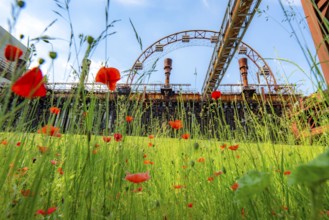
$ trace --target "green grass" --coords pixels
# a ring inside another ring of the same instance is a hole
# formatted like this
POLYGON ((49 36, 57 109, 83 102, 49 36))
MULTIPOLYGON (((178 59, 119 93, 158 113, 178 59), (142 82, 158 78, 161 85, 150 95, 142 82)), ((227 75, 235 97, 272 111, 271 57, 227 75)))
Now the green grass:
MULTIPOLYGON (((222 142, 214 140, 187 140, 171 138, 156 138, 152 140, 145 137, 124 137, 123 142, 116 142, 112 139, 110 143, 105 143, 100 136, 93 136, 89 146, 85 136, 73 135, 64 135, 60 138, 46 137, 36 134, 1 133, 1 138, 8 141, 7 145, 1 145, 1 180, 0 207, 1 219, 33 218, 37 210, 58 207, 50 218, 59 219, 83 219, 87 217, 95 219, 242 219, 241 211, 243 207, 246 219, 262 219, 281 218, 310 219, 311 209, 309 191, 305 188, 297 185, 287 186, 288 175, 283 175, 284 170, 294 172, 297 165, 313 159, 319 154, 325 151, 326 147, 306 146, 290 146, 254 143, 225 143, 229 146, 233 144, 239 144, 238 150, 221 149, 222 142), (268 173, 270 177, 270 184, 266 190, 242 203, 238 203, 230 186, 252 169, 268 173), (150 171, 151 179, 141 184, 134 184, 124 179, 127 172, 136 173, 150 171), (40 153, 38 145, 49 147, 47 153, 40 153), (29 196, 22 195, 21 190, 32 190, 29 196), (221 170, 226 172, 216 177, 214 173, 221 170), (144 164, 144 160, 153 161, 154 165, 144 164), (173 185, 184 185, 182 189, 175 189, 173 185), (63 170, 63 176, 57 171, 60 166, 63 170), (139 187, 143 187, 141 192, 135 192, 139 187), (205 162, 197 162, 202 156, 205 162), (149 142, 155 143, 153 147, 148 146, 149 142), (57 164, 53 165, 50 160, 56 160, 57 164), (17 141, 21 141, 21 146, 16 146, 17 141), (213 177, 214 181, 208 181, 208 177, 213 177), (29 168, 26 172, 21 169, 25 167, 29 168), (190 202, 194 207, 187 207, 190 202), (197 141, 199 148, 194 147, 197 141), (97 153, 92 153, 95 148, 97 153)), ((323 204, 328 204, 328 187, 323 191, 326 196, 323 204)), ((321 210, 329 209, 325 205, 321 205, 321 210)))

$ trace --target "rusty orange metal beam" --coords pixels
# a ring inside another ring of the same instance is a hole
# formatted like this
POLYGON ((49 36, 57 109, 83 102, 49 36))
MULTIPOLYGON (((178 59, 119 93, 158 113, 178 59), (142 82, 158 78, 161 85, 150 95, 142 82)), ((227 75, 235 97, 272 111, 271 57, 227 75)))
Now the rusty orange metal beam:
POLYGON ((325 40, 326 35, 328 38, 328 29, 324 25, 323 20, 325 19, 329 20, 329 2, 326 0, 301 0, 301 1, 308 24, 315 46, 319 60, 321 64, 322 71, 327 84, 329 86, 329 42, 325 40))
POLYGON ((211 59, 202 89, 203 98, 209 98, 211 93, 220 83, 234 55, 238 45, 245 33, 247 28, 251 21, 256 11, 255 8, 257 8, 261 1, 261 0, 235 0, 234 2, 230 0, 219 32, 222 34, 215 48, 211 59))

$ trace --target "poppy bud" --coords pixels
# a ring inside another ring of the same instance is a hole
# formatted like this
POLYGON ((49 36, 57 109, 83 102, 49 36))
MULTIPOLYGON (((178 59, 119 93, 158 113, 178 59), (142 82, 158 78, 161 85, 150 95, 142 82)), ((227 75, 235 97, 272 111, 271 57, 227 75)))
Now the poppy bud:
POLYGON ((92 44, 94 42, 94 38, 91 36, 87 36, 87 40, 88 44, 92 44))
POLYGON ((197 150, 199 149, 199 145, 196 141, 194 144, 194 149, 197 150))
POLYGON ((225 167, 223 167, 222 170, 225 175, 226 173, 227 172, 225 167))
POLYGON ((17 4, 20 8, 24 8, 25 6, 25 2, 21 0, 19 0, 18 2, 17 0, 17 4))
POLYGON ((160 203, 159 200, 156 200, 156 204, 155 202, 156 207, 160 207, 160 203))
POLYGON ((49 52, 49 57, 52 59, 56 59, 57 57, 57 53, 53 51, 49 52))
POLYGON ((39 64, 41 65, 46 61, 42 58, 40 58, 38 61, 39 64))

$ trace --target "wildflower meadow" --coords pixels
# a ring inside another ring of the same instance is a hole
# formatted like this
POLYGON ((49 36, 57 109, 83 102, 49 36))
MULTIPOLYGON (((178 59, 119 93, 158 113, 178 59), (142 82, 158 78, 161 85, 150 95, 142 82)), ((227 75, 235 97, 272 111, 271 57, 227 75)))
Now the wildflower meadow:
MULTIPOLYGON (((297 118, 291 117, 291 109, 284 110, 281 117, 270 113, 273 106, 267 108, 259 101, 264 108, 260 115, 253 114, 251 109, 245 108, 250 117, 248 132, 238 120, 236 129, 229 129, 221 113, 223 106, 221 91, 215 90, 206 102, 208 106, 208 123, 202 128, 196 116, 179 107, 168 115, 151 115, 146 126, 141 120, 145 111, 152 108, 152 102, 145 106, 140 94, 121 95, 117 93, 117 83, 125 73, 110 65, 100 67, 93 81, 107 89, 104 98, 100 99, 98 93, 86 92, 87 65, 86 60, 92 56, 92 52, 103 39, 112 40, 106 33, 110 26, 99 36, 86 36, 80 39, 84 49, 83 55, 76 58, 82 63, 77 86, 61 98, 47 86, 48 80, 41 68, 45 61, 41 57, 36 66, 24 67, 14 65, 25 53, 17 46, 9 44, 4 46, 4 55, 8 66, 17 66, 9 83, 1 84, 0 97, 0 219, 212 219, 329 219, 329 165, 328 136, 325 132, 315 136, 296 136, 291 126, 297 118), (115 120, 111 118, 109 112, 115 112, 115 120), (105 111, 105 115, 99 114, 101 108, 105 111)), ((300 112, 295 129, 299 134, 308 123, 306 113, 300 112)), ((24 10, 26 1, 13 1, 13 10, 24 10)), ((327 124, 327 117, 323 111, 317 119, 319 124, 327 124)), ((323 102, 328 103, 328 93, 319 89, 323 102)), ((50 50, 49 57, 54 61, 59 54, 50 50)), ((56 1, 60 6, 68 6, 70 1, 56 1)), ((0 74, 4 76, 9 69, 4 69, 0 74)), ((51 41, 50 36, 42 40, 51 41)))

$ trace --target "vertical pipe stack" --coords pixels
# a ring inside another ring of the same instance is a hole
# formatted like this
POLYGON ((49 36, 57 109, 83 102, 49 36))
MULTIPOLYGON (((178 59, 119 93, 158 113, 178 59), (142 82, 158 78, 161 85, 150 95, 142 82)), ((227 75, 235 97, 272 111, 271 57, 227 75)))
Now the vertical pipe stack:
POLYGON ((165 84, 164 86, 165 88, 169 88, 170 87, 169 83, 170 85, 170 75, 172 68, 172 59, 168 58, 167 57, 164 61, 164 69, 166 78, 165 79, 165 84))
POLYGON ((246 88, 248 87, 248 79, 247 77, 248 73, 248 69, 247 58, 241 58, 237 61, 239 62, 239 67, 243 82, 243 87, 246 88))

